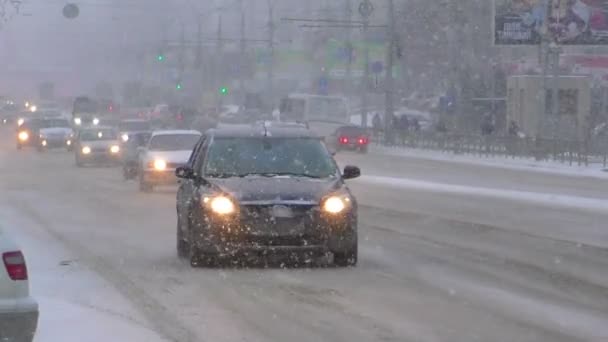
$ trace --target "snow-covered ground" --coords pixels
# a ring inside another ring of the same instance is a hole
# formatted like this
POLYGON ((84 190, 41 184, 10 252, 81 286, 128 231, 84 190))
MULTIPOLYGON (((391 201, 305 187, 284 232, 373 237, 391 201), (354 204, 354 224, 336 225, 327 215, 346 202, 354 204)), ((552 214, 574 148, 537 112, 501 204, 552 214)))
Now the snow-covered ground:
POLYGON ((459 155, 451 153, 445 152, 399 147, 386 147, 377 145, 372 147, 371 151, 374 153, 391 156, 415 158, 439 161, 462 163, 485 166, 490 167, 537 172, 558 174, 574 176, 591 177, 604 179, 608 179, 608 172, 603 167, 602 163, 590 163, 589 166, 579 165, 576 160, 572 164, 555 161, 536 161, 532 159, 522 158, 508 158, 497 156, 479 156, 467 154, 459 155))
POLYGON ((111 286, 81 263, 57 241, 45 231, 37 228, 35 223, 15 215, 4 207, 0 207, 3 228, 16 240, 26 256, 32 296, 39 302, 40 316, 35 342, 73 342, 146 341, 155 342, 166 341, 157 335, 126 299, 111 286))

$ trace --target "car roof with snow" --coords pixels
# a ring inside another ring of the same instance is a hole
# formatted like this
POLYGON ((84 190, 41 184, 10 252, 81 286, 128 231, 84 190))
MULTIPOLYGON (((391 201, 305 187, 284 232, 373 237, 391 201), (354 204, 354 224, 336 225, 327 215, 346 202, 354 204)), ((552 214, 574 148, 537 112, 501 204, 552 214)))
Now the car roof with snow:
POLYGON ((213 129, 208 131, 207 134, 219 138, 261 138, 265 137, 274 138, 319 138, 319 136, 314 132, 302 125, 262 125, 240 126, 229 127, 213 129))
POLYGON ((152 137, 166 135, 201 135, 201 133, 197 131, 193 130, 159 130, 161 131, 156 131, 152 132, 152 137))

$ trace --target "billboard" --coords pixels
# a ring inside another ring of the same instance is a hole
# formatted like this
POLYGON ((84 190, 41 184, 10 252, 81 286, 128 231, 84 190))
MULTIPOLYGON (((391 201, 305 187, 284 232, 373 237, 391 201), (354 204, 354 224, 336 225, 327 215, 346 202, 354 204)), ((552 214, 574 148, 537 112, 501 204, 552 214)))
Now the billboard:
POLYGON ((494 44, 499 45, 534 45, 540 43, 542 29, 546 22, 547 32, 551 40, 563 45, 608 45, 608 0, 494 0, 494 44))

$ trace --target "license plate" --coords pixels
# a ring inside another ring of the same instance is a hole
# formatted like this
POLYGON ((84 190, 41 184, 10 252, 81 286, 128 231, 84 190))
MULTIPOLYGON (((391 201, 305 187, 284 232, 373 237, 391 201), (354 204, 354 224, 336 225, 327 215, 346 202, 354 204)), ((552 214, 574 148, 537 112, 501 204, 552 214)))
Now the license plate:
POLYGON ((278 205, 276 205, 272 207, 271 213, 273 217, 278 218, 293 218, 294 216, 292 209, 286 206, 278 205))

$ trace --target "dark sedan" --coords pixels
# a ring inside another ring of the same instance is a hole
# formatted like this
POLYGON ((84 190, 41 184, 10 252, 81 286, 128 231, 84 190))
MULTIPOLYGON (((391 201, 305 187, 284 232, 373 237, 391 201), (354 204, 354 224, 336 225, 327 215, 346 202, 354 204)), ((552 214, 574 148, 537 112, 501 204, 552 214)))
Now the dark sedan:
POLYGON ((356 265, 357 261, 357 202, 343 180, 357 177, 361 174, 357 167, 348 166, 341 172, 320 138, 315 136, 308 129, 253 126, 249 128, 209 130, 195 148, 188 165, 177 169, 176 174, 182 179, 177 196, 178 223, 177 234, 177 255, 189 259, 192 266, 215 264, 224 259, 284 257, 299 260, 310 260, 315 256, 333 255, 334 263, 340 266, 356 265))

